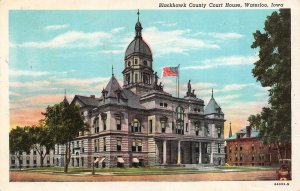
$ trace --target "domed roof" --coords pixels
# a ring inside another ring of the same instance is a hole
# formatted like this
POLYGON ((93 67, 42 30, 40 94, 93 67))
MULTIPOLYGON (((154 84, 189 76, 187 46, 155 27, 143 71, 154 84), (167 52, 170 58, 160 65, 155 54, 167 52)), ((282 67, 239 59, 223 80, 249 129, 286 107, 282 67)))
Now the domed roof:
POLYGON ((137 53, 152 57, 152 53, 149 47, 145 41, 140 37, 136 37, 128 46, 126 50, 125 57, 127 57, 135 53, 137 53))
MULTIPOLYGON (((151 58, 152 60, 152 53, 147 43, 143 40, 142 35, 142 29, 143 29, 138 16, 138 20, 135 26, 135 29, 136 35, 134 39, 128 46, 126 50, 125 57, 126 58, 131 55, 136 54, 142 54, 143 56, 147 56, 151 58)), ((138 14, 139 16, 139 11, 138 14)))

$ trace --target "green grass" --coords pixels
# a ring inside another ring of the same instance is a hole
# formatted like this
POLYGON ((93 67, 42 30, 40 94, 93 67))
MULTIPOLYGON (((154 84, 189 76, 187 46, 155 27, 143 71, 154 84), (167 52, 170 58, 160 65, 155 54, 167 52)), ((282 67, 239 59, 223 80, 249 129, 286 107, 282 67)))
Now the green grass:
POLYGON ((216 167, 217 169, 224 170, 235 170, 244 171, 259 170, 272 170, 277 169, 277 167, 271 166, 219 166, 221 167, 216 167))
MULTIPOLYGON (((246 171, 269 170, 274 170, 278 168, 276 167, 262 166, 218 166, 220 167, 215 167, 215 169, 207 171, 200 171, 197 169, 192 168, 176 167, 156 167, 134 168, 95 168, 95 172, 101 175, 101 173, 110 173, 116 175, 135 175, 158 174, 156 175, 163 174, 185 174, 200 173, 219 172, 221 173, 227 171, 225 170, 234 171, 246 171)), ((64 169, 63 167, 45 167, 41 168, 31 168, 25 169, 22 171, 35 172, 41 172, 60 173, 58 174, 63 173, 64 169)), ((68 174, 74 174, 87 172, 92 173, 92 168, 79 168, 69 167, 68 172, 68 174)))
MULTIPOLYGON (((198 170, 197 169, 189 168, 171 167, 167 167, 165 168, 95 168, 95 172, 102 172, 118 174, 143 174, 148 173, 146 174, 166 173, 181 173, 198 172, 198 170)), ((63 173, 64 168, 62 167, 46 167, 42 168, 32 168, 24 169, 24 171, 43 172, 63 173)), ((75 168, 71 167, 68 169, 68 173, 74 173, 91 172, 93 168, 75 168)))

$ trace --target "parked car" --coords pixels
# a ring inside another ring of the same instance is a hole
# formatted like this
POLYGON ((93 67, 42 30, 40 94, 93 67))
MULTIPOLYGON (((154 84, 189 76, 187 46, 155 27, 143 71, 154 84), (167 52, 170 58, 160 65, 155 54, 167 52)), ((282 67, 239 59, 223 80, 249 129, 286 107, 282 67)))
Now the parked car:
POLYGON ((278 180, 291 180, 291 163, 290 159, 282 159, 284 160, 280 161, 282 164, 278 170, 276 171, 278 180))

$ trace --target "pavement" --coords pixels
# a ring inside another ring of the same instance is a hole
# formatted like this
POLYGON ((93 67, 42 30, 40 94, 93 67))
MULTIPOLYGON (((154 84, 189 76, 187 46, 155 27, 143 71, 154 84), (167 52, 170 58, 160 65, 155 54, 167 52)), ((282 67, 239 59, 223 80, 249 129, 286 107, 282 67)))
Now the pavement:
POLYGON ((156 182, 181 181, 185 182, 196 181, 239 181, 272 180, 276 180, 276 170, 267 171, 261 170, 259 171, 235 172, 206 172, 190 174, 182 174, 152 175, 117 175, 98 173, 96 175, 92 175, 88 171, 87 173, 71 174, 60 174, 35 172, 23 171, 10 171, 10 181, 15 182, 78 182, 93 182, 116 181, 147 181, 156 182))

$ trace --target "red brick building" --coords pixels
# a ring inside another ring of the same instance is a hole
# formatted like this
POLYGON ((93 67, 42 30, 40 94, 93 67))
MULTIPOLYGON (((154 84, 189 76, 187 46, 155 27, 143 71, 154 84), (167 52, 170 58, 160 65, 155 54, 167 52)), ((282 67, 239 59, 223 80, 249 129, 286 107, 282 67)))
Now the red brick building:
MULTIPOLYGON (((279 163, 280 158, 291 159, 291 152, 290 145, 285 147, 281 146, 278 150, 278 145, 272 144, 267 144, 263 143, 263 142, 259 136, 259 131, 256 129, 248 126, 245 128, 243 128, 233 135, 229 132, 229 137, 226 141, 226 163, 230 165, 236 165, 240 166, 245 165, 250 165, 255 166, 259 165, 263 166, 268 165, 275 165, 279 163), (280 155, 278 151, 279 151, 280 149, 280 155), (281 153, 281 158, 280 156, 281 153)), ((231 133, 231 126, 230 131, 231 133)))

